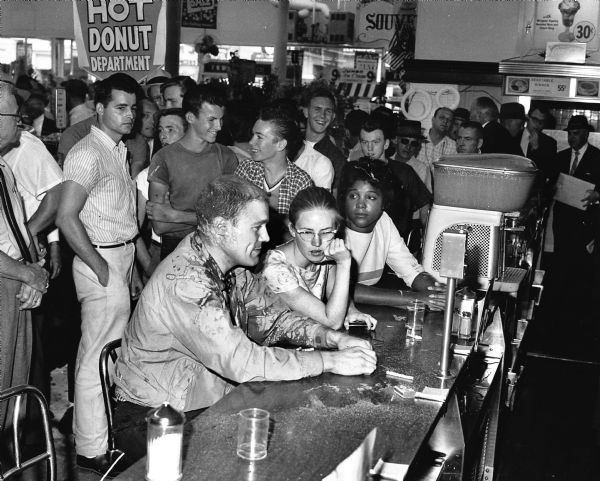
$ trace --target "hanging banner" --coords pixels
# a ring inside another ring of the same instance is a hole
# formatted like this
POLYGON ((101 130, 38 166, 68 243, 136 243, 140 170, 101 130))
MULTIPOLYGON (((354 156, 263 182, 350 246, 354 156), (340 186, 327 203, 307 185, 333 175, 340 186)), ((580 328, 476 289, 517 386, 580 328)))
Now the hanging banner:
POLYGON ((405 60, 414 59, 417 10, 417 2, 409 0, 394 2, 362 0, 357 11, 358 19, 358 26, 355 31, 356 37, 355 41, 357 46, 382 47, 386 50, 383 59, 389 67, 388 80, 401 80, 405 72, 404 68, 405 60))
POLYGON ((182 26, 186 27, 200 28, 217 29, 217 0, 183 0, 182 5, 182 26))
POLYGON ((79 66, 99 79, 104 79, 117 72, 129 74, 139 82, 152 71, 164 64, 166 36, 166 0, 74 0, 73 4, 74 14, 74 29, 77 46, 79 66))
POLYGON ((535 16, 533 26, 534 48, 545 50, 547 42, 578 42, 587 44, 587 50, 597 50, 600 46, 600 42, 598 34, 598 27, 600 11, 600 3, 596 1, 559 0, 548 0, 546 1, 535 2, 535 16))

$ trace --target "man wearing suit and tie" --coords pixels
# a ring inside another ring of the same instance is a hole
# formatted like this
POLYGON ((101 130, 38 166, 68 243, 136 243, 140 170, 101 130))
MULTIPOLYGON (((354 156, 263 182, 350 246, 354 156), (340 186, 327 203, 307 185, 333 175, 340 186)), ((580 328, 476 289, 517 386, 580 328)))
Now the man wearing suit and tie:
POLYGON ((472 104, 470 112, 470 120, 481 123, 483 127, 483 144, 481 148, 481 153, 501 153, 518 155, 522 155, 518 142, 513 138, 505 127, 498 122, 499 114, 498 108, 495 102, 489 97, 478 97, 472 104))
POLYGON ((566 174, 591 183, 595 187, 587 191, 581 200, 584 210, 556 201, 554 208, 554 218, 553 222, 555 267, 563 285, 562 293, 575 305, 584 306, 583 312, 589 311, 590 298, 598 298, 597 286, 593 287, 597 268, 600 248, 598 201, 600 200, 600 150, 588 143, 590 129, 587 118, 583 115, 574 115, 569 121, 567 127, 569 148, 558 153, 558 161, 552 178, 556 179, 560 173, 566 174), (593 240, 596 246, 591 246, 593 240), (594 252, 590 254, 592 247, 594 252))

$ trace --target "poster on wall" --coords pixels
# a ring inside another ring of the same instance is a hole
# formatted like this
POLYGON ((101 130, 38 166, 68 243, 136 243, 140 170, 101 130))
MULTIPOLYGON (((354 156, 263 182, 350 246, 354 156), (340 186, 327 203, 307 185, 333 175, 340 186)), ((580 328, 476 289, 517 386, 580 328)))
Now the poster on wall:
POLYGON ((404 66, 407 59, 414 59, 417 10, 417 1, 386 2, 382 1, 367 1, 363 0, 359 6, 357 12, 359 19, 357 23, 355 42, 360 46, 383 47, 385 51, 383 59, 388 68, 386 74, 387 80, 401 80, 405 72, 404 66))
POLYGON ((185 27, 215 29, 217 28, 217 0, 183 0, 182 5, 182 26, 185 27))
POLYGON ((600 41, 598 33, 598 29, 600 10, 600 2, 581 0, 549 0, 535 3, 535 15, 533 27, 534 48, 545 50, 547 42, 578 42, 587 44, 587 50, 597 50, 600 46, 600 41))
POLYGON ((77 1, 73 2, 75 39, 77 44, 79 66, 99 79, 104 79, 117 72, 127 73, 138 81, 146 77, 150 72, 164 64, 166 31, 166 0, 154 0, 134 3, 97 0, 93 2, 77 1))

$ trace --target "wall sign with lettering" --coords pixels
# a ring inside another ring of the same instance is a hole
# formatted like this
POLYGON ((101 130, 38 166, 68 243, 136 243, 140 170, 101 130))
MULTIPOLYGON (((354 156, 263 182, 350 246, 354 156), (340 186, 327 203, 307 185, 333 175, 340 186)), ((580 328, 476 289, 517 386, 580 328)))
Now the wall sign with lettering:
POLYGON ((75 23, 74 27, 79 57, 79 65, 94 76, 103 79, 117 72, 127 73, 137 80, 141 80, 153 70, 164 65, 166 29, 166 0, 91 0, 89 1, 73 1, 75 23))

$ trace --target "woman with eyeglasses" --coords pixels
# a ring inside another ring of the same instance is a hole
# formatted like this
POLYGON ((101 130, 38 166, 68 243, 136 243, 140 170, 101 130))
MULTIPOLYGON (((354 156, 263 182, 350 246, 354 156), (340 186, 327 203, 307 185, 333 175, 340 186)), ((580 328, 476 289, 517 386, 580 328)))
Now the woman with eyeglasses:
POLYGON ((342 173, 338 197, 340 210, 346 219, 345 240, 358 266, 358 278, 354 290, 354 299, 358 302, 389 305, 404 305, 416 299, 424 301, 432 308, 443 308, 445 304, 444 288, 427 273, 410 252, 390 217, 384 210, 394 197, 394 175, 383 161, 363 158, 347 164, 342 173), (381 279, 386 265, 413 290, 397 290, 374 287, 381 279))
POLYGON ((267 252, 260 276, 266 285, 264 294, 275 298, 276 304, 296 311, 334 329, 353 324, 366 324, 369 329, 374 329, 377 321, 370 316, 357 310, 349 296, 350 272, 352 257, 342 238, 336 238, 341 219, 337 211, 335 199, 328 190, 318 187, 310 187, 299 192, 290 204, 289 215, 289 229, 292 239, 278 248, 267 252))

